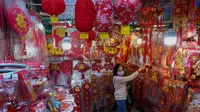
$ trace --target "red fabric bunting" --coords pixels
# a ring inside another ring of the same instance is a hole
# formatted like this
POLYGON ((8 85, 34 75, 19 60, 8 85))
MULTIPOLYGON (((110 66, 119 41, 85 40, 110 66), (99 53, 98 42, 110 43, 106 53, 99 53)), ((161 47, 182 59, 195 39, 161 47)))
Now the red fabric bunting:
POLYGON ((113 23, 113 8, 112 1, 110 0, 97 0, 96 3, 96 8, 97 14, 96 19, 95 26, 97 30, 97 31, 102 32, 108 32, 110 27, 112 27, 113 23))
POLYGON ((91 0, 77 0, 75 6, 75 25, 77 29, 81 32, 87 32, 91 31, 94 26, 95 19, 96 15, 95 7, 93 1, 91 0))
POLYGON ((52 16, 54 15, 57 16, 61 14, 65 11, 66 7, 65 1, 63 0, 42 0, 42 7, 45 12, 52 16))

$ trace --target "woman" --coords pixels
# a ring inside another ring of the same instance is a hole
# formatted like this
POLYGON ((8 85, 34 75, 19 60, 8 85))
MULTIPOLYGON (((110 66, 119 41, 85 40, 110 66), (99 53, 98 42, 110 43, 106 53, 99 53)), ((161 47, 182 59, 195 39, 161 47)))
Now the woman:
POLYGON ((132 80, 137 77, 140 72, 146 69, 146 67, 144 66, 140 67, 139 70, 129 76, 124 76, 125 72, 125 70, 124 66, 123 66, 120 64, 116 64, 113 71, 114 79, 113 77, 113 82, 115 90, 114 94, 117 105, 118 112, 126 112, 126 106, 127 92, 126 83, 132 80))

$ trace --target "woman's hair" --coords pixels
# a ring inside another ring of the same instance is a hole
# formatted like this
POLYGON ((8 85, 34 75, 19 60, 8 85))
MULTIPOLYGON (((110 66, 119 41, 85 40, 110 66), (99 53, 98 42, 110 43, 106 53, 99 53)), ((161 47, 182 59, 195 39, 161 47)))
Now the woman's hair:
POLYGON ((123 66, 120 64, 116 64, 113 70, 113 76, 117 76, 118 74, 117 73, 120 66, 124 67, 123 68, 123 70, 125 70, 124 66, 123 66))

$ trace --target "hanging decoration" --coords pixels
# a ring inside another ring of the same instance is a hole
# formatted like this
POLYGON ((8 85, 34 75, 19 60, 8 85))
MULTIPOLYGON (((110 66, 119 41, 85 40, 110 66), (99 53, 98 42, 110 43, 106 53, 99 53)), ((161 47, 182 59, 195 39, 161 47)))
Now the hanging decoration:
POLYGON ((114 9, 119 20, 122 24, 121 29, 121 34, 125 35, 129 35, 130 33, 130 26, 128 26, 130 22, 132 22, 135 18, 138 12, 139 12, 142 5, 139 0, 116 0, 114 4, 114 9))
POLYGON ((97 10, 96 20, 95 24, 96 30, 100 32, 100 37, 101 39, 105 39, 108 38, 109 34, 108 36, 108 31, 109 31, 113 24, 113 5, 111 0, 97 0, 96 3, 96 12, 97 10))
POLYGON ((75 94, 75 100, 77 107, 77 111, 79 112, 83 112, 81 111, 82 109, 81 110, 82 106, 81 93, 82 91, 80 86, 78 85, 74 87, 73 90, 75 94))
POLYGON ((65 37, 66 29, 65 27, 57 26, 53 26, 53 33, 52 31, 54 43, 55 47, 61 47, 61 43, 64 37, 65 37))
POLYGON ((79 63, 75 65, 74 70, 79 70, 77 71, 82 73, 82 79, 85 79, 84 75, 84 71, 85 72, 89 69, 91 68, 87 65, 87 64, 82 61, 80 62, 79 63))
POLYGON ((93 64, 92 65, 92 70, 95 71, 99 72, 99 74, 102 67, 101 64, 102 60, 95 60, 93 64))
POLYGON ((86 79, 83 83, 84 96, 85 106, 85 111, 90 111, 91 109, 90 104, 91 106, 90 101, 90 91, 91 85, 89 81, 87 80, 86 79))
MULTIPOLYGON (((194 22, 198 25, 200 25, 200 5, 198 5, 195 10, 194 22)), ((200 27, 198 27, 198 40, 197 43, 199 47, 200 45, 200 27)))
POLYGON ((99 94, 100 96, 100 104, 102 107, 106 105, 103 104, 105 104, 104 102, 105 96, 105 87, 104 89, 105 81, 105 76, 103 75, 101 75, 99 79, 100 81, 99 80, 100 90, 99 94))
POLYGON ((73 64, 72 60, 67 60, 63 61, 60 65, 60 69, 62 73, 63 72, 65 74, 71 75, 72 74, 73 66, 72 68, 73 64))
POLYGON ((109 57, 105 57, 105 61, 104 66, 103 66, 106 71, 113 70, 113 69, 115 65, 115 63, 111 60, 113 59, 109 57))
POLYGON ((95 8, 94 4, 92 0, 77 0, 75 6, 75 25, 77 29, 81 32, 80 35, 80 39, 88 39, 89 36, 88 32, 92 30, 94 26, 96 14, 95 8))
POLYGON ((29 31, 30 25, 30 18, 28 16, 21 8, 17 7, 11 7, 8 11, 8 20, 11 26, 17 34, 22 35, 28 34, 26 33, 29 31))
POLYGON ((94 110, 98 109, 97 108, 98 96, 98 78, 94 73, 91 77, 91 83, 92 93, 92 97, 94 110))
POLYGON ((57 22, 58 22, 58 17, 57 16, 61 14, 65 11, 66 7, 65 1, 63 0, 42 0, 42 6, 43 10, 51 16, 51 21, 52 23, 57 22))
POLYGON ((178 29, 178 36, 179 36, 178 40, 178 44, 180 45, 182 44, 183 34, 183 27, 187 21, 188 20, 189 6, 189 5, 191 1, 189 0, 181 0, 183 1, 177 0, 173 0, 172 12, 173 18, 173 27, 174 29, 178 29))
POLYGON ((119 53, 119 48, 116 47, 120 44, 118 44, 118 40, 115 38, 109 38, 105 40, 104 45, 104 54, 113 56, 119 53))

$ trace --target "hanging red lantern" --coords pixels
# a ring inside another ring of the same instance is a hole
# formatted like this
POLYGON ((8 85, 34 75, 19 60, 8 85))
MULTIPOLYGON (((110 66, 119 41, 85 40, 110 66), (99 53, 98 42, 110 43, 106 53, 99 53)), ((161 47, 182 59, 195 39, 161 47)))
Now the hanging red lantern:
POLYGON ((130 26, 126 26, 135 19, 135 17, 139 11, 142 5, 139 0, 116 0, 114 4, 114 8, 117 16, 119 20, 122 24, 121 30, 121 34, 129 35, 130 33, 130 26))
POLYGON ((63 0, 42 0, 42 7, 44 11, 50 15, 51 15, 51 22, 57 22, 58 21, 58 17, 57 16, 61 14, 65 11, 66 7, 65 1, 63 0))
POLYGON ((136 15, 139 11, 142 5, 139 0, 116 0, 114 4, 114 8, 118 17, 118 18, 122 24, 126 25, 133 21, 134 20, 136 15))
POLYGON ((97 13, 95 25, 97 31, 101 32, 100 37, 102 39, 108 38, 108 33, 107 33, 112 26, 113 24, 113 5, 111 0, 107 0, 101 1, 103 0, 97 0, 96 3, 96 9, 97 13))
POLYGON ((93 29, 96 15, 95 7, 93 1, 91 0, 77 0, 75 6, 75 25, 77 29, 81 32, 80 37, 82 39, 88 39, 88 32, 92 30, 93 29))

